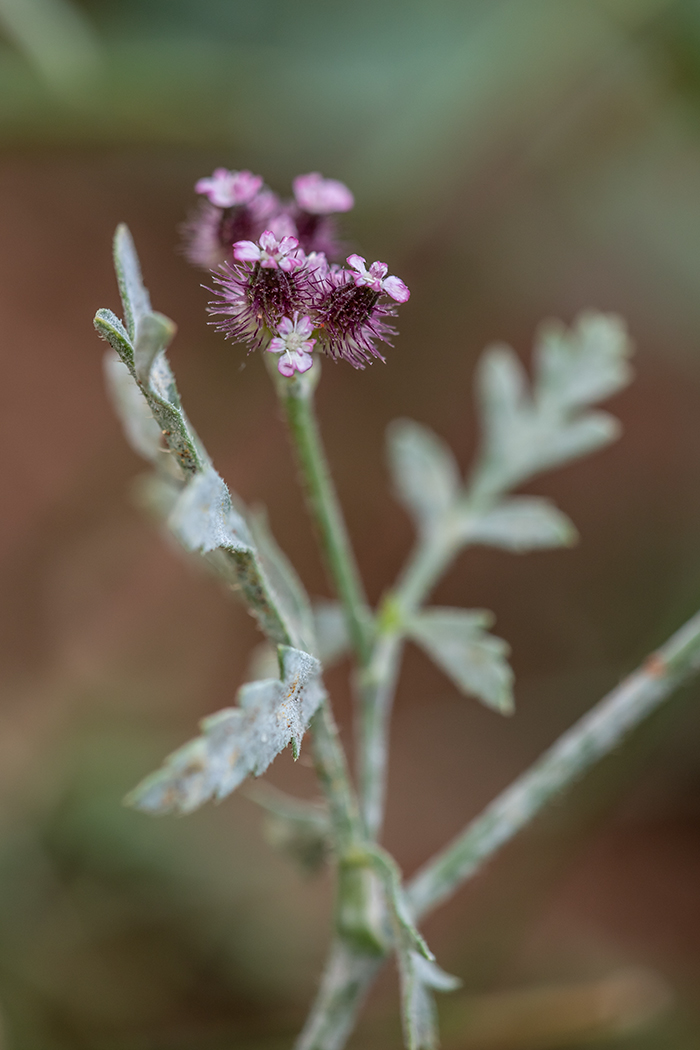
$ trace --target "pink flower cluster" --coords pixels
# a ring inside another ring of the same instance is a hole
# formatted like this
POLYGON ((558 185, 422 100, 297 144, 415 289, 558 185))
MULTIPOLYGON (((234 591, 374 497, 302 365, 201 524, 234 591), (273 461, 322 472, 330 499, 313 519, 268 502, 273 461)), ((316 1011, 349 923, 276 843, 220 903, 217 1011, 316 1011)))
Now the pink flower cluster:
POLYGON ((185 227, 186 252, 191 261, 213 271, 215 301, 209 305, 217 327, 228 338, 279 355, 278 370, 288 378, 313 366, 313 349, 362 369, 374 359, 384 360, 376 344, 386 342, 396 333, 387 320, 395 315, 395 304, 407 302, 410 293, 402 279, 388 274, 388 265, 375 261, 368 267, 363 256, 349 254, 346 267, 337 263, 339 249, 333 215, 352 209, 355 199, 344 183, 313 173, 299 176, 293 181, 294 201, 283 202, 263 184, 262 178, 247 171, 237 172, 221 168, 197 182, 195 189, 204 199, 185 227))
POLYGON ((295 236, 305 252, 321 251, 332 260, 338 258, 341 251, 333 215, 351 210, 354 204, 353 195, 344 184, 336 180, 323 178, 317 171, 293 179, 293 200, 283 201, 273 192, 264 186, 263 178, 248 171, 230 171, 224 168, 216 168, 212 175, 198 180, 194 190, 203 198, 182 228, 187 259, 196 265, 208 270, 226 261, 232 262, 233 244, 242 239, 258 240, 266 230, 278 237, 295 236))

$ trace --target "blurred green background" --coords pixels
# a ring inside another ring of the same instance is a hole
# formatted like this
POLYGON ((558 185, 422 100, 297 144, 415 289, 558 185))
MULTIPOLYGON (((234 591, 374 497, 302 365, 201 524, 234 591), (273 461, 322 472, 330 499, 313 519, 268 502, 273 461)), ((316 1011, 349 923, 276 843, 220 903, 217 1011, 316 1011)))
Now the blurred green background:
MULTIPOLYGON (((205 1050, 288 1047, 303 1018, 326 948, 331 897, 328 874, 309 880, 265 842, 259 810, 241 796, 182 820, 154 821, 120 807, 121 796, 170 749, 192 735, 198 717, 231 703, 257 638, 251 621, 165 543, 129 498, 140 465, 124 443, 102 390, 100 346, 90 324, 97 307, 117 307, 109 244, 118 220, 132 227, 155 305, 181 326, 171 355, 188 412, 228 482, 248 500, 266 503, 277 536, 315 594, 329 593, 306 521, 284 435, 263 368, 207 328, 202 278, 179 255, 177 227, 193 204, 192 183, 217 165, 253 169, 284 194, 296 173, 316 170, 349 183, 358 201, 345 226, 352 246, 389 264, 413 289, 389 363, 361 372, 326 366, 319 404, 343 499, 373 599, 392 581, 411 542, 409 523, 389 497, 382 452, 384 427, 397 414, 417 418, 447 437, 465 466, 475 446, 471 377, 477 353, 492 339, 507 340, 527 356, 538 321, 591 306, 623 313, 637 344, 637 382, 613 404, 626 430, 616 447, 530 487, 555 498, 582 531, 577 550, 517 557, 478 548, 465 555, 435 595, 440 603, 494 608, 498 633, 512 643, 519 713, 508 722, 462 698, 420 654, 409 652, 396 711, 387 843, 408 873, 700 604, 700 1, 639 0, 0 0, 0 300, 5 480, 2 521, 2 695, 0 721, 0 1047, 15 1050, 205 1050)), ((428 923, 427 934, 444 967, 464 978, 465 990, 441 1001, 445 1050, 565 1047, 597 1042, 624 1050, 700 1048, 700 687, 681 696, 428 923)), ((387 968, 352 1045, 386 1050, 400 1045, 393 973, 387 968)), ((269 781, 304 797, 316 795, 311 770, 283 755, 269 781)), ((330 677, 345 735, 352 723, 344 667, 330 677)))

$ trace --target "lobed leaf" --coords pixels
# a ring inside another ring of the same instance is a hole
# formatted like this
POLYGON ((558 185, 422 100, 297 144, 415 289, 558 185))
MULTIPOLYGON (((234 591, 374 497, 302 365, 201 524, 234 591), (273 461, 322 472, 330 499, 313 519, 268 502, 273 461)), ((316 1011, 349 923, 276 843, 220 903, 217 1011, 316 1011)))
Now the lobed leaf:
POLYGON ((616 392, 629 382, 632 374, 627 360, 633 350, 622 321, 614 315, 587 312, 580 314, 570 330, 555 321, 543 326, 537 336, 534 358, 534 382, 530 388, 524 369, 510 347, 499 345, 486 349, 478 367, 477 384, 482 424, 482 450, 472 484, 472 492, 482 495, 504 490, 535 474, 591 452, 615 439, 619 433, 619 423, 607 413, 589 410, 592 405, 616 392))
POLYGON ((509 647, 505 641, 488 633, 485 628, 493 622, 492 614, 483 610, 466 610, 434 607, 418 613, 408 626, 408 633, 453 681, 461 691, 474 696, 486 705, 503 714, 511 714, 514 708, 512 691, 514 676, 507 659, 509 647))
POLYGON ((548 321, 542 325, 537 335, 534 361, 537 392, 541 403, 552 401, 558 405, 573 409, 602 401, 626 386, 631 381, 632 373, 629 363, 632 347, 623 320, 615 315, 586 311, 579 314, 570 330, 558 321, 548 321))
POLYGON ((429 429, 410 420, 400 419, 390 424, 387 433, 389 463, 397 498, 409 511, 418 525, 419 531, 429 533, 442 522, 458 498, 461 490, 461 479, 456 461, 449 447, 429 429))
POLYGON ((547 499, 533 496, 515 496, 503 500, 481 515, 465 512, 462 530, 464 542, 477 543, 499 547, 518 553, 539 549, 573 545, 578 537, 575 527, 569 518, 547 499))
POLYGON ((238 691, 238 706, 225 709, 201 721, 202 735, 189 742, 168 757, 162 768, 149 776, 126 797, 126 803, 151 814, 190 813, 211 798, 222 799, 232 792, 248 775, 260 776, 279 753, 291 743, 295 757, 298 756, 301 740, 310 720, 325 696, 319 677, 320 664, 313 656, 291 647, 279 646, 281 678, 248 683, 238 691))

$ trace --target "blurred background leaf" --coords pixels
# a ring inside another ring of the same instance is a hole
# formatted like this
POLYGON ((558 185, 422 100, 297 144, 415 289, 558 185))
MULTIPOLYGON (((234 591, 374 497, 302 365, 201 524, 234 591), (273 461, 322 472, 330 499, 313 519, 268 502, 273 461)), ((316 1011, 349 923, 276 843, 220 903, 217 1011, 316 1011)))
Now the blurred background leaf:
MULTIPOLYGON (((486 547, 467 552, 433 597, 438 606, 493 609, 512 648, 517 714, 508 723, 461 696, 422 653, 410 651, 396 711, 386 843, 407 874, 700 604, 700 295, 700 4, 695 0, 358 0, 345 4, 304 0, 0 0, 0 311, 3 349, 2 422, 8 492, 1 517, 2 671, 0 718, 0 1007, 7 1046, 24 1050, 162 1050, 289 1046, 310 997, 324 947, 331 902, 326 875, 310 882, 263 841, 259 810, 241 797, 181 821, 155 823, 120 807, 125 790, 192 734, 198 719, 232 702, 257 639, 252 621, 187 566, 128 501, 137 465, 106 405, 92 316, 100 305, 118 306, 109 253, 114 226, 126 220, 135 234, 154 302, 180 325, 171 353, 188 411, 222 475, 247 501, 267 504, 273 529, 313 595, 328 595, 263 369, 206 327, 201 279, 178 254, 176 228, 193 204, 192 183, 218 164, 259 171, 282 193, 297 172, 316 170, 349 183, 358 202, 346 225, 349 247, 388 262, 413 290, 390 361, 361 375, 328 365, 319 399, 329 447, 373 600, 389 585, 412 541, 410 522, 391 497, 381 452, 386 424, 398 416, 416 419, 450 443, 464 472, 474 451, 472 374, 483 346, 504 340, 526 359, 537 323, 592 307, 624 315, 638 347, 635 384, 609 406, 625 427, 615 447, 531 486, 577 523, 580 547, 515 557, 486 547)), ((464 993, 440 999, 446 1047, 467 1047, 505 997, 569 982, 585 992, 631 966, 643 966, 673 991, 673 1005, 643 1026, 605 1037, 623 1050, 695 1050, 699 1037, 700 716, 692 689, 492 865, 478 882, 432 919, 426 934, 442 965, 464 979, 464 993)), ((368 1049, 401 1045, 394 977, 387 975, 353 1044, 368 1049)), ((269 775, 276 787, 313 801, 317 790, 303 757, 296 767, 282 755, 269 775)), ((536 1031, 572 1046, 557 994, 535 996, 536 1031)), ((328 676, 346 736, 352 723, 343 665, 328 676)))

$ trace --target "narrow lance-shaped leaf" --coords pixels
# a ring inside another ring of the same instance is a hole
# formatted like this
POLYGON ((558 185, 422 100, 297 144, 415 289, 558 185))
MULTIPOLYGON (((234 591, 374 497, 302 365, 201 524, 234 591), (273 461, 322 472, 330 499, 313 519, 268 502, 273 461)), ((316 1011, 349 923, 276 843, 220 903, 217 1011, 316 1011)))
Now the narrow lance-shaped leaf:
POLYGON ((397 496, 414 518, 420 531, 430 533, 443 522, 460 494, 461 480, 455 459, 450 449, 439 437, 426 427, 409 420, 396 420, 389 427, 387 433, 389 463, 397 496))
POLYGON ((438 1043, 436 1013, 431 990, 450 991, 461 985, 459 979, 446 973, 437 966, 432 953, 414 923, 403 887, 399 868, 393 858, 381 846, 370 847, 370 856, 374 866, 382 881, 394 929, 394 940, 399 970, 402 1004, 402 1024, 407 1050, 436 1050, 438 1043))
POLYGON ((507 659, 509 647, 505 641, 490 634, 485 630, 493 621, 493 614, 483 610, 466 610, 434 607, 421 612, 409 624, 408 633, 449 676, 462 692, 473 695, 490 707, 504 714, 511 714, 514 709, 512 690, 514 676, 507 659))
POLYGON ((432 991, 448 992, 454 990, 462 984, 459 979, 443 971, 436 963, 425 958, 416 951, 403 948, 398 953, 402 1008, 402 1023, 405 1044, 408 1050, 437 1050, 439 1042, 436 1010, 432 991))
POLYGON ((341 604, 337 601, 324 599, 318 599, 313 602, 312 609, 314 621, 314 630, 316 641, 316 654, 326 669, 349 652, 351 648, 351 643, 347 628, 347 621, 341 604))
POLYGON ((282 611, 283 617, 291 632, 293 645, 310 652, 315 652, 314 619, 310 600, 296 571, 271 532, 265 511, 260 508, 249 514, 248 519, 251 534, 266 578, 269 582, 276 599, 276 604, 282 611))
POLYGON ((126 803, 151 814, 189 813, 211 798, 221 799, 228 795, 249 775, 260 776, 280 752, 291 742, 296 758, 301 740, 310 720, 325 696, 319 677, 320 665, 316 659, 299 650, 282 646, 279 650, 282 678, 259 681, 242 686, 238 694, 238 706, 225 709, 201 721, 202 735, 188 743, 167 758, 163 767, 145 779, 126 799, 126 803))
POLYGON ((200 552, 219 575, 243 596, 264 631, 275 644, 290 644, 306 649, 313 649, 313 627, 307 599, 297 579, 297 593, 291 598, 291 569, 282 567, 283 556, 264 526, 259 527, 261 551, 251 532, 243 511, 234 506, 227 488, 212 467, 209 458, 182 410, 176 385, 164 351, 176 328, 171 321, 150 310, 150 299, 142 282, 138 260, 128 229, 119 226, 114 241, 115 262, 127 327, 110 310, 98 310, 94 324, 100 335, 108 341, 122 362, 122 369, 110 354, 105 367, 113 398, 133 447, 166 476, 182 484, 168 518, 169 525, 186 550, 200 552), (276 579, 280 594, 267 577, 265 567, 276 579))

